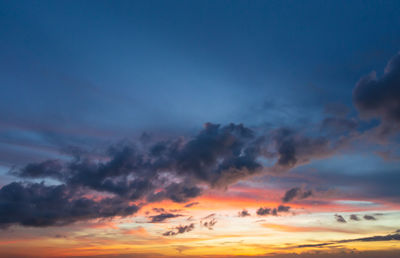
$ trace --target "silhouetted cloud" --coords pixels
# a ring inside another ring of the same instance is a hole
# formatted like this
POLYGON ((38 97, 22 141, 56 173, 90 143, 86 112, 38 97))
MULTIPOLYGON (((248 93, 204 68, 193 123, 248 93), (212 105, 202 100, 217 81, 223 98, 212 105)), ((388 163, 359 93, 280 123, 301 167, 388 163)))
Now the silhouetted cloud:
POLYGON ((12 224, 17 224, 25 226, 44 227, 44 226, 65 225, 81 220, 100 218, 105 218, 119 216, 125 217, 133 214, 137 212, 139 208, 138 206, 129 204, 126 200, 117 197, 101 199, 99 202, 85 197, 78 191, 69 188, 65 185, 50 186, 46 186, 42 183, 23 184, 14 182, 4 186, 0 190, 0 226, 6 227, 12 224))
POLYGON ((191 224, 183 226, 180 225, 180 226, 175 227, 175 229, 167 232, 163 233, 163 236, 173 236, 179 234, 183 234, 183 233, 192 231, 195 227, 195 225, 196 224, 192 223, 191 224))
POLYGON ((313 194, 311 190, 309 190, 305 191, 298 187, 294 188, 292 188, 287 191, 282 199, 283 202, 289 202, 295 199, 303 199, 307 198, 313 194))
POLYGON ((298 248, 313 247, 319 247, 323 246, 336 244, 340 243, 359 242, 371 242, 388 241, 392 241, 394 240, 399 241, 400 239, 400 234, 387 234, 389 235, 379 236, 366 237, 362 238, 350 239, 334 241, 324 243, 314 244, 301 245, 297 246, 298 248))
MULTIPOLYGON (((186 203, 191 199, 201 195, 204 187, 224 187, 258 173, 262 172, 263 167, 258 158, 277 159, 276 163, 267 168, 271 171, 285 171, 295 166, 307 163, 310 159, 323 157, 332 151, 326 138, 309 137, 292 130, 281 128, 275 129, 259 136, 252 130, 240 124, 232 124, 221 126, 217 124, 207 123, 197 135, 188 139, 180 138, 153 142, 149 139, 140 142, 136 145, 132 143, 127 143, 111 146, 101 158, 94 158, 90 153, 75 151, 73 159, 68 161, 54 160, 49 160, 39 163, 32 163, 19 170, 13 169, 12 174, 25 179, 54 179, 69 192, 77 190, 83 193, 100 194, 107 194, 124 203, 140 200, 144 203, 161 201, 167 199, 180 203, 186 203)), ((303 193, 303 199, 309 193, 303 193)), ((271 212, 277 214, 276 210, 271 212)))
POLYGON ((168 219, 173 218, 179 217, 183 215, 180 214, 166 213, 162 213, 157 215, 151 216, 148 217, 152 220, 149 221, 152 223, 158 223, 163 222, 168 219))
POLYGON ((362 220, 355 214, 351 214, 350 216, 350 220, 358 221, 362 220))
POLYGON ((376 220, 376 218, 374 216, 370 215, 365 215, 362 217, 366 220, 376 220))
POLYGON ((289 206, 279 205, 277 209, 278 212, 289 212, 289 211, 291 207, 289 206))
POLYGON ((277 216, 282 212, 284 213, 289 212, 291 207, 290 206, 280 205, 276 208, 274 208, 260 207, 256 212, 258 216, 265 216, 270 215, 277 216))
POLYGON ((165 209, 163 208, 153 208, 152 210, 155 212, 161 213, 165 212, 165 209))
POLYGON ((321 125, 321 129, 330 133, 341 134, 348 134, 356 130, 358 126, 358 122, 356 119, 352 119, 340 117, 327 117, 322 121, 321 125))
POLYGON ((362 116, 367 117, 375 117, 380 119, 384 128, 383 133, 390 133, 394 128, 396 131, 399 129, 400 117, 400 53, 394 56, 388 63, 384 71, 384 75, 380 78, 377 77, 376 72, 373 72, 368 75, 361 78, 357 84, 353 92, 353 102, 362 116))
POLYGON ((28 164, 27 166, 20 170, 13 171, 12 173, 17 176, 24 178, 46 178, 46 177, 50 178, 61 179, 63 174, 62 173, 63 166, 61 162, 57 160, 48 160, 41 163, 36 163, 28 164))
POLYGON ((347 222, 342 215, 335 214, 334 216, 337 222, 344 223, 346 223, 347 222))
POLYGON ((303 135, 293 130, 286 128, 280 128, 270 133, 276 146, 277 152, 277 166, 283 168, 291 168, 303 164, 308 163, 311 159, 316 158, 320 158, 325 157, 329 155, 334 151, 334 147, 330 146, 330 142, 327 138, 321 137, 316 137, 314 138, 303 135))
POLYGON ((199 204, 199 202, 191 202, 193 203, 189 203, 184 206, 185 207, 187 208, 195 206, 199 204))
POLYGON ((201 226, 208 228, 209 230, 213 230, 213 228, 217 222, 218 221, 214 218, 210 218, 212 219, 204 220, 206 221, 202 220, 200 222, 201 226))
POLYGON ((251 214, 246 210, 241 210, 243 211, 239 211, 238 214, 239 217, 244 217, 251 216, 251 214))
POLYGON ((256 211, 257 215, 261 216, 270 215, 271 211, 271 208, 260 207, 257 211, 257 213, 256 211))

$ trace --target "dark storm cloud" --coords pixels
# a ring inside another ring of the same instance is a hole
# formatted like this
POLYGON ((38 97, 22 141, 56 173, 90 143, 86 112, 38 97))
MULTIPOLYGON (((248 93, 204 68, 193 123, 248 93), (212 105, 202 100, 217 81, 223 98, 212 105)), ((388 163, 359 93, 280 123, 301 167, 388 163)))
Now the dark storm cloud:
POLYGON ((186 202, 190 199, 196 197, 200 195, 202 191, 202 189, 196 186, 191 185, 187 185, 181 184, 173 183, 169 185, 163 190, 155 194, 152 194, 148 196, 147 200, 152 201, 159 201, 165 199, 169 199, 175 202, 182 203, 182 202, 186 202))
POLYGON ((243 211, 239 211, 238 214, 239 217, 244 217, 251 216, 251 214, 246 210, 241 210, 243 211))
POLYGON ((46 177, 50 178, 61 179, 62 177, 62 164, 57 160, 48 160, 41 163, 37 163, 29 164, 24 168, 18 171, 18 170, 11 172, 15 175, 24 178, 46 178, 46 177))
POLYGON ((334 216, 337 222, 342 223, 347 223, 347 222, 342 215, 335 214, 334 216))
POLYGON ((336 244, 340 243, 359 242, 370 242, 389 241, 399 241, 400 239, 400 234, 396 234, 390 234, 382 236, 376 236, 361 238, 351 239, 341 240, 324 243, 317 244, 301 245, 297 246, 298 248, 313 247, 319 247, 323 246, 336 244))
POLYGON ((160 223, 165 221, 171 218, 174 218, 182 216, 181 214, 165 213, 161 213, 161 214, 148 217, 152 220, 149 221, 152 223, 160 223))
POLYGON ((167 232, 163 233, 163 236, 173 236, 179 234, 183 234, 183 233, 192 231, 195 227, 195 225, 196 224, 192 223, 191 224, 183 226, 180 225, 180 226, 175 227, 175 229, 167 232))
POLYGON ((241 125, 236 125, 232 124, 222 127, 218 125, 207 123, 203 131, 196 137, 192 140, 188 142, 176 156, 175 161, 175 169, 180 174, 185 173, 189 173, 198 180, 209 183, 214 186, 224 186, 233 183, 239 179, 255 173, 262 167, 255 159, 260 155, 261 141, 255 136, 253 131, 241 125))
POLYGON ((378 78, 374 72, 360 79, 353 92, 353 102, 362 116, 367 117, 375 117, 381 119, 384 126, 399 129, 400 117, 400 54, 396 54, 388 63, 381 78, 378 78))
POLYGON ((66 185, 50 186, 36 183, 32 184, 24 184, 15 182, 4 186, 0 189, 0 226, 6 227, 12 224, 17 224, 25 226, 44 227, 44 226, 63 225, 69 224, 77 221, 82 220, 120 216, 128 216, 137 212, 139 207, 119 198, 106 198, 96 201, 84 197, 75 189, 69 189, 66 185))
POLYGON ((309 197, 312 195, 312 191, 310 190, 305 191, 300 188, 296 187, 297 188, 292 188, 287 191, 282 199, 283 202, 289 202, 295 199, 304 199, 309 197))
POLYGON ((328 155, 331 155, 335 148, 330 145, 330 141, 326 138, 322 137, 317 137, 313 138, 300 134, 293 130, 285 128, 281 128, 271 132, 271 135, 277 151, 277 161, 276 166, 285 169, 291 168, 300 165, 307 163, 314 158, 322 158, 328 155))

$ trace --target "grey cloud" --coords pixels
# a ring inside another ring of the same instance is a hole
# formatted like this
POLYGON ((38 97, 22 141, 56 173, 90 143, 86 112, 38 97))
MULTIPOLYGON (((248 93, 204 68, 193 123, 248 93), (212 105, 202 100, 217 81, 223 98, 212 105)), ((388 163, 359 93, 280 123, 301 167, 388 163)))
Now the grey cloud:
POLYGON ((211 218, 211 219, 204 221, 202 221, 204 220, 200 221, 200 224, 204 227, 208 228, 209 230, 213 230, 213 228, 217 222, 218 221, 214 218, 211 218))
POLYGON ((336 215, 334 215, 337 222, 342 223, 347 223, 347 222, 342 215, 334 214, 336 215))
POLYGON ((199 202, 191 202, 193 203, 189 203, 184 206, 185 207, 187 208, 195 206, 199 204, 199 202))
POLYGON ((270 215, 271 211, 271 209, 269 208, 265 208, 261 207, 257 210, 256 214, 257 212, 257 215, 261 216, 270 215))
POLYGON ((239 211, 238 214, 239 217, 244 217, 251 216, 251 214, 246 210, 241 210, 243 211, 239 211))
POLYGON ((148 138, 145 144, 141 143, 137 144, 127 143, 112 146, 102 157, 95 157, 86 152, 74 151, 74 156, 72 160, 66 161, 49 160, 41 163, 28 164, 25 168, 18 170, 14 169, 13 174, 24 179, 43 178, 41 179, 54 178, 69 191, 77 189, 84 192, 106 193, 123 202, 137 201, 154 202, 167 199, 180 203, 186 203, 191 199, 201 195, 205 187, 224 187, 258 173, 262 172, 263 165, 259 162, 259 157, 277 160, 275 164, 266 168, 272 171, 284 171, 298 165, 306 163, 313 158, 319 158, 331 152, 325 138, 311 138, 294 131, 286 129, 275 129, 263 135, 259 136, 252 130, 240 124, 231 124, 224 126, 209 123, 195 136, 188 139, 180 138, 153 142, 148 138))
POLYGON ((291 207, 289 206, 280 205, 279 207, 278 205, 277 211, 280 212, 289 212, 289 211, 291 207))
POLYGON ((298 248, 313 247, 319 247, 323 246, 336 244, 340 243, 359 242, 370 242, 389 241, 399 241, 400 239, 400 234, 387 234, 389 235, 379 236, 366 237, 362 238, 350 239, 334 241, 329 242, 325 243, 315 244, 301 245, 297 246, 298 248))
POLYGON ((117 197, 111 198, 105 198, 99 201, 94 201, 83 196, 75 189, 69 189, 66 185, 50 186, 36 183, 32 184, 24 184, 15 182, 4 186, 0 189, 0 226, 5 227, 15 224, 26 226, 42 227, 46 226, 65 225, 81 220, 100 218, 106 218, 118 216, 126 217, 137 212, 139 207, 135 205, 130 205, 129 202, 117 197))
POLYGON ((269 215, 278 216, 280 212, 281 213, 284 213, 289 212, 291 207, 290 206, 280 205, 276 208, 272 208, 260 207, 256 212, 258 216, 265 216, 269 215))
POLYGON ((180 226, 175 227, 175 229, 167 232, 163 233, 163 236, 173 236, 179 234, 183 234, 183 233, 192 231, 195 227, 195 225, 196 224, 192 223, 191 224, 183 226, 180 225, 180 226))
POLYGON ((304 199, 309 197, 313 194, 311 190, 309 190, 305 191, 300 188, 296 187, 297 188, 292 188, 285 192, 285 194, 283 198, 282 199, 283 202, 289 202, 295 199, 304 199))
POLYGON ((165 209, 163 208, 153 208, 152 210, 155 212, 161 213, 165 212, 165 209))
POLYGON ((152 220, 149 221, 152 223, 160 223, 171 218, 174 218, 182 216, 181 214, 166 213, 162 213, 157 215, 151 216, 148 217, 152 220))
POLYGON ((362 217, 366 220, 376 220, 376 218, 374 216, 370 215, 365 215, 362 217))
POLYGON ((63 167, 60 161, 56 160, 48 160, 41 163, 35 163, 29 164, 25 167, 23 169, 19 170, 12 171, 12 174, 24 178, 43 178, 47 177, 50 178, 61 179, 63 175, 61 171, 63 167))
POLYGON ((395 127, 395 131, 399 129, 400 115, 400 54, 396 54, 388 63, 381 78, 377 77, 375 72, 361 78, 357 84, 353 92, 353 102, 362 116, 367 117, 374 117, 379 118, 387 129, 395 127))

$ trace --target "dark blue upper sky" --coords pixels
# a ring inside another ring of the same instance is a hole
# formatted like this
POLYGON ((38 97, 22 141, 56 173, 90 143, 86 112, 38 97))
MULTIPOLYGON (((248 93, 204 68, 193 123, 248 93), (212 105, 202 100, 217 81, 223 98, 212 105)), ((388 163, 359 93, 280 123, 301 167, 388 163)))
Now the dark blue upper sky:
POLYGON ((2 130, 0 134, 2 161, 13 162, 10 144, 58 145, 115 139, 137 135, 144 131, 162 131, 170 134, 191 132, 207 121, 217 123, 242 122, 250 126, 308 123, 320 118, 329 103, 344 104, 356 115, 351 96, 354 86, 361 76, 376 70, 380 76, 388 60, 399 50, 400 40, 400 1, 286 1, 47 1, 0 1, 0 119, 2 130))

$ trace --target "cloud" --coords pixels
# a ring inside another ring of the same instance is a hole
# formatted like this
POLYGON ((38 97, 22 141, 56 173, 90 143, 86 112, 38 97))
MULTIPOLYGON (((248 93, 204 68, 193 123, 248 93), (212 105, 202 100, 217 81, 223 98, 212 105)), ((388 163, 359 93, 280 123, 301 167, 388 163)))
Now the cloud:
POLYGON ((359 221, 360 221, 360 218, 355 214, 351 214, 350 216, 350 220, 359 221))
POLYGON ((98 201, 93 200, 85 197, 79 192, 69 188, 65 185, 51 186, 46 186, 42 183, 23 184, 14 182, 4 186, 0 190, 0 226, 5 227, 15 224, 38 227, 61 225, 69 224, 77 221, 100 218, 109 218, 117 216, 129 216, 137 212, 139 207, 130 203, 125 200, 117 197, 109 198, 104 198, 98 201))
POLYGON ((256 212, 258 216, 265 216, 269 215, 278 216, 280 212, 281 214, 282 212, 284 213, 289 212, 291 207, 289 206, 279 205, 277 208, 273 208, 261 207, 256 212))
POLYGON ((347 222, 342 215, 334 214, 336 215, 334 215, 337 222, 342 223, 347 223, 347 222))
POLYGON ((163 222, 168 219, 173 218, 179 217, 183 215, 180 214, 166 213, 162 213, 157 215, 151 216, 148 217, 152 220, 149 221, 152 223, 159 223, 163 222))
POLYGON ((283 202, 289 202, 295 199, 303 199, 307 198, 313 194, 311 190, 309 190, 305 191, 300 188, 296 187, 297 188, 292 188, 287 191, 282 199, 283 202))
POLYGON ((153 208, 152 210, 155 212, 161 213, 165 212, 165 209, 163 208, 153 208))
POLYGON ((359 242, 372 242, 387 241, 391 241, 395 240, 399 241, 400 239, 400 234, 396 234, 398 233, 394 234, 390 234, 382 236, 376 236, 360 238, 352 239, 341 240, 324 243, 316 244, 301 245, 297 246, 298 248, 313 247, 318 247, 336 244, 340 243, 359 242))
POLYGON ((343 134, 341 135, 347 134, 356 130, 359 124, 359 123, 356 119, 352 119, 340 117, 327 117, 322 121, 321 126, 321 130, 331 133, 338 134, 343 134))
POLYGON ((370 215, 365 215, 362 217, 366 220, 376 220, 376 218, 374 216, 370 215))
POLYGON ((183 234, 183 233, 192 231, 195 227, 195 225, 196 224, 192 223, 191 224, 183 226, 180 225, 180 226, 175 227, 175 229, 167 232, 163 233, 163 236, 173 236, 179 234, 183 234))
POLYGON ((213 228, 217 222, 218 221, 214 218, 212 218, 210 219, 205 221, 201 220, 203 221, 200 221, 201 226, 208 228, 209 230, 213 230, 213 228))
POLYGON ((279 205, 277 211, 280 212, 289 212, 289 211, 291 207, 289 206, 279 205))
POLYGON ((238 212, 238 216, 240 217, 244 217, 251 216, 251 215, 248 211, 244 209, 244 210, 238 212))
MULTIPOLYGON (((47 179, 53 179, 65 188, 67 192, 79 191, 83 194, 106 195, 124 203, 139 201, 143 203, 156 202, 167 199, 180 203, 184 203, 202 194, 205 188, 213 188, 226 187, 231 184, 267 170, 281 172, 306 163, 313 158, 321 158, 333 152, 326 139, 309 137, 292 130, 281 128, 272 130, 260 135, 241 124, 231 124, 224 126, 210 123, 206 123, 203 129, 196 135, 187 139, 180 137, 168 140, 154 141, 147 139, 146 143, 140 142, 135 143, 127 142, 111 146, 105 153, 93 155, 84 151, 80 152, 75 150, 72 158, 66 161, 56 160, 49 160, 39 163, 28 164, 23 169, 13 169, 12 174, 25 180, 42 179, 48 183, 47 179), (265 168, 260 162, 260 157, 275 160, 271 166, 265 168)), ((3 196, 5 202, 8 196, 3 196)), ((47 204, 41 203, 42 207, 47 204)), ((22 209, 17 211, 23 213, 22 209)))
POLYGON ((256 214, 260 216, 270 215, 271 211, 271 208, 260 207, 257 211, 256 214))
POLYGON ((400 116, 400 53, 398 53, 389 61, 381 78, 377 77, 376 72, 373 72, 368 75, 361 78, 358 82, 353 92, 353 101, 361 116, 369 118, 372 117, 380 118, 383 126, 389 128, 399 130, 400 116))
POLYGON ((13 171, 14 175, 17 176, 24 178, 50 178, 61 179, 63 174, 62 171, 61 173, 63 167, 61 162, 57 160, 48 160, 41 163, 36 163, 28 164, 27 166, 20 170, 13 171))
POLYGON ((199 202, 193 202, 189 203, 184 206, 185 208, 189 208, 195 206, 199 204, 199 202))
POLYGON ((314 137, 314 138, 303 135, 293 130, 286 128, 280 128, 270 132, 277 151, 277 162, 276 164, 277 168, 284 169, 293 168, 293 167, 308 163, 312 159, 316 159, 325 157, 331 155, 335 149, 335 148, 330 145, 330 141, 326 138, 322 137, 314 137))

